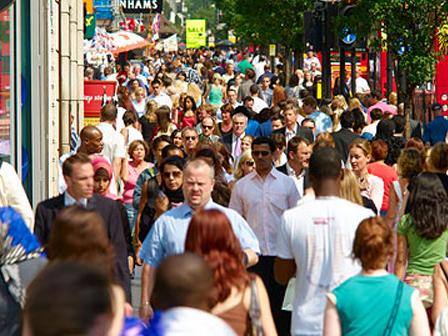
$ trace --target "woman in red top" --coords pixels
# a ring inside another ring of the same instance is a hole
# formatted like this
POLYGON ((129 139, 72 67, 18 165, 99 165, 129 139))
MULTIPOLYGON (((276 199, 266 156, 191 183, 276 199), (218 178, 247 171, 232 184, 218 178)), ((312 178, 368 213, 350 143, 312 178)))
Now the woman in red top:
POLYGON ((392 182, 398 180, 398 176, 394 168, 384 163, 384 159, 385 160, 388 154, 388 144, 383 140, 380 139, 372 141, 371 147, 372 145, 372 163, 369 163, 367 168, 370 175, 371 174, 380 177, 384 183, 384 191, 382 204, 380 213, 382 217, 385 217, 389 206, 389 193, 392 182))

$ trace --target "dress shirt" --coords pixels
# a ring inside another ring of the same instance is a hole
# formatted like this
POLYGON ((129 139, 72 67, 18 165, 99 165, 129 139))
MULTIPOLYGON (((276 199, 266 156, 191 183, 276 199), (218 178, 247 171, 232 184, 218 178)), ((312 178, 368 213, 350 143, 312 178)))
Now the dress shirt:
POLYGON ((260 113, 264 108, 268 108, 269 107, 267 103, 262 99, 256 96, 254 97, 253 95, 254 103, 252 109, 255 113, 260 113))
POLYGON ((245 132, 238 137, 234 135, 236 134, 232 134, 232 154, 235 160, 235 162, 240 155, 241 153, 241 140, 244 138, 245 134, 245 132))
POLYGON ((304 193, 304 185, 306 169, 302 169, 301 173, 297 175, 295 171, 289 164, 290 163, 286 163, 286 168, 288 176, 289 176, 293 179, 299 194, 300 199, 303 197, 304 193))
MULTIPOLYGON (((159 263, 167 256, 179 254, 183 253, 187 232, 193 211, 187 203, 175 208, 171 209, 158 218, 151 229, 144 241, 140 253, 140 258, 146 263, 154 267, 158 267, 159 263)), ((205 205, 204 209, 216 209, 222 211, 229 219, 236 236, 239 239, 242 249, 250 249, 256 253, 260 252, 258 241, 254 233, 245 220, 236 211, 224 207, 215 203, 211 200, 205 205)))
POLYGON ((77 200, 66 191, 64 193, 64 205, 67 207, 74 205, 79 205, 85 207, 87 207, 87 202, 89 201, 85 198, 81 198, 79 201, 77 200))
POLYGON ((276 249, 277 233, 279 229, 281 221, 281 217, 285 210, 295 207, 299 199, 299 195, 294 182, 291 177, 285 175, 273 168, 267 176, 263 179, 254 171, 238 181, 235 185, 230 200, 229 207, 235 210, 245 218, 255 233, 260 243, 261 251, 262 255, 269 256, 276 256, 276 249))
POLYGON ((295 127, 291 130, 289 130, 286 126, 285 132, 285 136, 287 144, 296 134, 296 130, 297 126, 295 127))

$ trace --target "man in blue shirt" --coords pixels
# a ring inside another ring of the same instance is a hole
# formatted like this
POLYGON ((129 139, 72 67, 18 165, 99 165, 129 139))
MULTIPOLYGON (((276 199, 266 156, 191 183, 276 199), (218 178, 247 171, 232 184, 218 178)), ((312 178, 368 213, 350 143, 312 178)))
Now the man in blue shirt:
POLYGON ((183 189, 185 200, 184 204, 165 213, 157 219, 148 235, 144 241, 140 253, 140 257, 144 262, 142 276, 140 317, 146 321, 152 314, 150 301, 154 280, 155 270, 164 258, 171 255, 180 254, 184 252, 185 239, 190 221, 194 211, 202 207, 209 209, 217 209, 225 213, 228 218, 245 254, 245 261, 247 266, 251 266, 257 263, 260 250, 257 238, 245 220, 235 211, 221 206, 213 202, 211 198, 214 182, 214 169, 208 163, 201 159, 196 159, 189 162, 184 169, 184 176, 183 189))
POLYGON ((434 120, 429 123, 426 128, 423 137, 423 141, 430 144, 432 146, 439 142, 444 142, 448 129, 448 120, 442 114, 442 108, 440 104, 436 103, 432 105, 432 110, 435 116, 434 120))

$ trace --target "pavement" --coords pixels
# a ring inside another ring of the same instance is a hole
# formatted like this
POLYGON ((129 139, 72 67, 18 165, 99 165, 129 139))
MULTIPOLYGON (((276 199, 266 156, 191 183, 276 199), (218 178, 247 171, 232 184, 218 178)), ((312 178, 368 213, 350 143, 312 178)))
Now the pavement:
POLYGON ((138 310, 140 305, 141 285, 141 278, 142 266, 136 266, 135 272, 135 276, 133 280, 131 280, 131 285, 132 305, 135 317, 136 316, 138 316, 138 310))

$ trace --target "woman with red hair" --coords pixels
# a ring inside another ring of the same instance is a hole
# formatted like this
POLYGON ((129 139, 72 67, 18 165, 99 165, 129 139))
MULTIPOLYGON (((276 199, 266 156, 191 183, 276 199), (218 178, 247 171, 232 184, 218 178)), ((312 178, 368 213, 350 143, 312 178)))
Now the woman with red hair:
POLYGON ((227 322, 239 336, 247 335, 251 327, 258 322, 250 319, 250 311, 254 306, 253 300, 258 296, 259 320, 265 335, 277 335, 271 312, 269 301, 265 287, 262 281, 258 276, 248 273, 244 265, 245 256, 239 242, 232 229, 230 222, 223 212, 215 209, 197 211, 190 222, 186 237, 185 250, 203 256, 212 269, 214 277, 214 289, 211 300, 212 313, 227 322))

